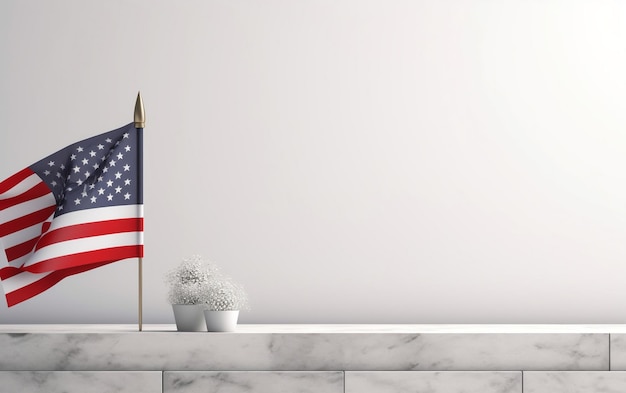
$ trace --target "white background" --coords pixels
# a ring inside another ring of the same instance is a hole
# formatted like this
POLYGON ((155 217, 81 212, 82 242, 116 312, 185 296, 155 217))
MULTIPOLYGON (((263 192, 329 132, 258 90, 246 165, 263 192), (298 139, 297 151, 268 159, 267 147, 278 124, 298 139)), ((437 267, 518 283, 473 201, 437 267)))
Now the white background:
MULTIPOLYGON (((248 289, 253 309, 240 317, 243 323, 626 323, 626 5, 617 1, 591 0, 419 0, 207 0, 165 1, 3 0, 0 4, 0 173, 2 180, 63 146, 131 122, 136 91, 141 90, 148 115, 145 133, 145 192, 146 234, 144 323, 173 322, 162 275, 186 256, 197 253, 214 260, 248 289)), ((67 279, 38 297, 9 309, 0 305, 0 323, 131 323, 136 321, 137 262, 128 260, 67 279)))

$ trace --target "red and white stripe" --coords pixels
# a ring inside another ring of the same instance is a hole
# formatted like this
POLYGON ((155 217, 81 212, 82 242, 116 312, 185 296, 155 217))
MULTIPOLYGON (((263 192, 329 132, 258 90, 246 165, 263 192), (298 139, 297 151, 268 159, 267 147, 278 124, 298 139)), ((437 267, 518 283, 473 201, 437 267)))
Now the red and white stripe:
POLYGON ((7 304, 10 307, 29 299, 45 291, 53 286, 64 278, 75 274, 84 272, 107 264, 114 261, 81 266, 73 268, 50 272, 42 273, 32 273, 13 267, 6 267, 0 270, 0 277, 2 280, 2 285, 5 292, 7 304))
POLYGON ((0 276, 9 307, 46 290, 65 277, 92 269, 115 261, 143 256, 143 205, 129 205, 105 207, 75 211, 53 218, 56 207, 56 202, 49 189, 41 179, 28 168, 0 183, 0 223, 0 240, 6 252, 8 265, 0 269, 0 276), (44 195, 43 186, 48 191, 44 195))
POLYGON ((21 269, 34 273, 40 273, 65 269, 87 264, 106 261, 113 261, 142 256, 143 230, 142 205, 124 205, 82 210, 67 213, 55 218, 46 233, 42 235, 30 257, 21 269))
POLYGON ((0 224, 0 241, 6 253, 9 266, 20 267, 25 263, 35 247, 37 241, 50 225, 56 209, 56 201, 49 188, 37 174, 26 168, 0 183, 0 224))

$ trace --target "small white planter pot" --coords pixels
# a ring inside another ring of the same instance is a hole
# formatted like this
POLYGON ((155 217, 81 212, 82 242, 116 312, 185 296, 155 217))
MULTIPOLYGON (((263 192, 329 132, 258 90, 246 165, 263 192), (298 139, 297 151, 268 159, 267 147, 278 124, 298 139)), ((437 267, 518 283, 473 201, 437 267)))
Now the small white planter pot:
POLYGON ((239 310, 225 311, 216 311, 204 310, 204 314, 206 321, 206 325, 209 332, 232 332, 236 329, 239 312, 239 310))
POLYGON ((190 305, 174 304, 172 305, 178 332, 179 331, 192 332, 207 331, 202 305, 190 305))

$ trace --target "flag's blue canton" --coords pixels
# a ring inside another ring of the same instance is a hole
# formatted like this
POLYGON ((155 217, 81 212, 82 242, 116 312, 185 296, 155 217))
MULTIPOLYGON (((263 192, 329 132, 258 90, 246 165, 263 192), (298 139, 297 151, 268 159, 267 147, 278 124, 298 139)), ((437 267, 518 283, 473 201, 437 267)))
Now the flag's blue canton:
POLYGON ((33 164, 30 168, 42 178, 52 191, 57 203, 56 216, 73 211, 107 206, 137 204, 138 200, 137 157, 137 131, 132 122, 124 127, 82 141, 69 146, 33 164))

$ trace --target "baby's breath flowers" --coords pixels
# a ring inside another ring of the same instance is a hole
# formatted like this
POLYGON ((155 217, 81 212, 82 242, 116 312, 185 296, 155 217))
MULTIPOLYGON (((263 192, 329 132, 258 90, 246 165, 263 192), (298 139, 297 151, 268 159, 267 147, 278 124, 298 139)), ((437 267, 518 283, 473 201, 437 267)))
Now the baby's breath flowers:
POLYGON ((222 274, 216 264, 205 262, 200 255, 194 255, 189 258, 185 258, 177 268, 167 273, 166 280, 170 287, 168 297, 171 304, 197 305, 203 305, 206 309, 214 311, 246 310, 250 307, 246 291, 240 284, 233 282, 231 278, 222 274))
POLYGON ((210 281, 208 285, 204 287, 203 296, 205 302, 208 310, 215 311, 247 310, 249 307, 247 294, 244 288, 239 284, 232 282, 230 278, 224 276, 220 276, 210 281))
POLYGON ((194 255, 184 259, 178 267, 167 273, 166 280, 170 287, 168 298, 171 304, 199 304, 204 303, 203 294, 203 290, 208 284, 212 276, 219 274, 217 266, 212 264, 208 264, 198 255, 194 255))

